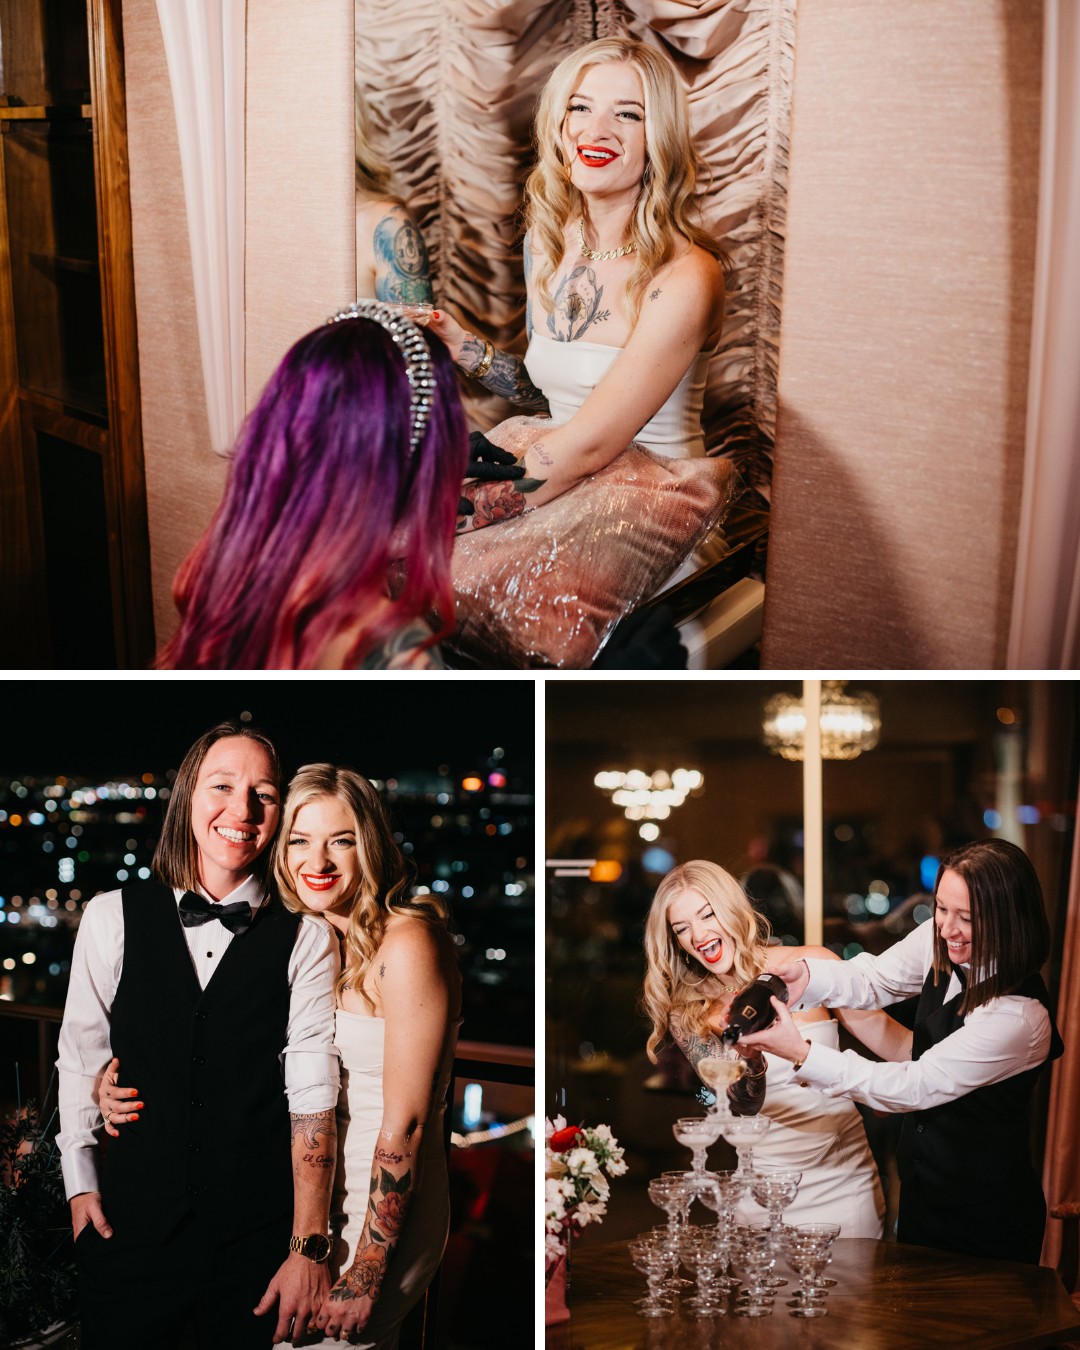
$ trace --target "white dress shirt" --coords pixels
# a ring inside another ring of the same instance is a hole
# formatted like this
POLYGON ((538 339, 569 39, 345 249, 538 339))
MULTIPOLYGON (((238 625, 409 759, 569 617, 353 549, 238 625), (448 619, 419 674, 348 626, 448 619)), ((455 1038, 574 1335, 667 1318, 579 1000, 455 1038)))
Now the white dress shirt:
MULTIPOLYGON (((853 1051, 841 1051, 813 1043, 795 1079, 828 1095, 844 1095, 880 1111, 899 1112, 928 1109, 1044 1063, 1052 1043, 1048 1011, 1035 999, 1007 994, 990 1001, 966 1016, 962 1026, 915 1061, 874 1063, 853 1051)), ((884 1007, 920 992, 933 963, 934 919, 929 919, 898 943, 877 957, 864 952, 849 961, 806 960, 811 978, 799 1007, 823 1006, 868 1009, 884 1007)), ((951 972, 945 996, 946 1003, 960 991, 960 980, 951 972)))
MULTIPOLYGON (((104 1129, 94 1084, 111 1059, 110 1013, 123 968, 124 924, 120 889, 95 896, 83 913, 76 938, 64 1017, 58 1045, 58 1093, 61 1129, 57 1137, 67 1197, 99 1189, 96 1146, 104 1129)), ((314 1114, 335 1108, 339 1086, 339 1060, 333 1043, 335 1002, 334 984, 339 970, 338 945, 332 929, 321 919, 303 914, 288 964, 290 999, 286 1042, 281 1051, 285 1089, 292 1114, 314 1114)), ((200 987, 204 990, 234 936, 222 923, 214 920, 182 930, 200 987)), ((254 912, 260 908, 265 895, 258 881, 250 876, 221 903, 248 900, 254 912)), ((177 904, 185 891, 173 888, 177 904)), ((120 1086, 127 1086, 121 1065, 120 1086)))

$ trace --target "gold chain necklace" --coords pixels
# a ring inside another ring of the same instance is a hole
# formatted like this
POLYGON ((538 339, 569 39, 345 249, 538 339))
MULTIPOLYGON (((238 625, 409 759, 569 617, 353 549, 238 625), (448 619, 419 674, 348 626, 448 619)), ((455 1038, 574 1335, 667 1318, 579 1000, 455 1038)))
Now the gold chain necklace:
POLYGON ((636 242, 632 241, 618 248, 604 251, 593 251, 586 243, 584 235, 584 227, 583 218, 579 218, 579 224, 578 229, 581 252, 583 256, 592 261, 603 261, 619 259, 636 251, 637 246, 636 242))

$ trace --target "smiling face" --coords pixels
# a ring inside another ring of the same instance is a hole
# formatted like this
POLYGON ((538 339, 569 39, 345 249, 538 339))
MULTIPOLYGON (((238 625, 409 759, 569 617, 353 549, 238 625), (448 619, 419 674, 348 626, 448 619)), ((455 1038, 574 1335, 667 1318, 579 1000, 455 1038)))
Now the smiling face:
POLYGON ((945 943, 950 960, 955 964, 968 964, 971 958, 972 937, 971 902, 968 887, 963 877, 957 872, 946 869, 941 876, 935 898, 935 923, 941 936, 945 943))
POLYGON ((285 865, 295 893, 307 909, 321 913, 337 928, 346 927, 348 912, 361 883, 362 873, 357 848, 356 823, 349 808, 336 796, 319 796, 305 803, 297 811, 286 841, 285 865))
POLYGON ((630 207, 636 201, 647 161, 644 95, 641 79, 634 67, 623 62, 611 62, 584 68, 571 93, 562 127, 563 152, 574 184, 582 193, 609 198, 625 197, 630 207))
POLYGON ((221 900, 251 874, 254 863, 273 838, 280 815, 279 794, 270 755, 262 744, 245 736, 224 737, 210 746, 200 766, 192 789, 191 826, 197 847, 200 882, 211 897, 221 900))
POLYGON ((690 889, 685 889, 676 893, 668 903, 666 914, 668 923, 679 946, 713 975, 721 976, 731 972, 735 957, 735 944, 733 938, 720 924, 715 915, 711 902, 700 892, 690 889))

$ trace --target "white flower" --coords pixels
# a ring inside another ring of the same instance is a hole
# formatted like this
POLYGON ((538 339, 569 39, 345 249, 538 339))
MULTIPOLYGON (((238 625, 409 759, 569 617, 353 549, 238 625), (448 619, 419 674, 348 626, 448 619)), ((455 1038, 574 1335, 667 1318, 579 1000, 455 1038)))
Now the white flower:
POLYGON ((576 1147, 564 1155, 566 1168, 569 1173, 576 1175, 591 1176, 599 1172, 600 1164, 595 1155, 590 1149, 583 1147, 576 1147))
POLYGON ((566 1120, 564 1116, 560 1115, 553 1119, 545 1119, 545 1140, 550 1140, 553 1134, 566 1127, 566 1120))

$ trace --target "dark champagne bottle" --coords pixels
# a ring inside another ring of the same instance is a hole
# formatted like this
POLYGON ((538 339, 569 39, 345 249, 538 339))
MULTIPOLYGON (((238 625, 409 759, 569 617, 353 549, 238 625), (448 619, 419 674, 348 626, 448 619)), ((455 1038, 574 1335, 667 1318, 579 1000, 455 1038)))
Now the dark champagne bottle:
POLYGON ((726 1044, 734 1044, 741 1036, 765 1029, 775 1021, 776 1014, 770 1000, 773 995, 785 1004, 788 1000, 787 988, 782 978, 765 972, 734 996, 728 1012, 728 1025, 721 1034, 721 1040, 726 1044))

